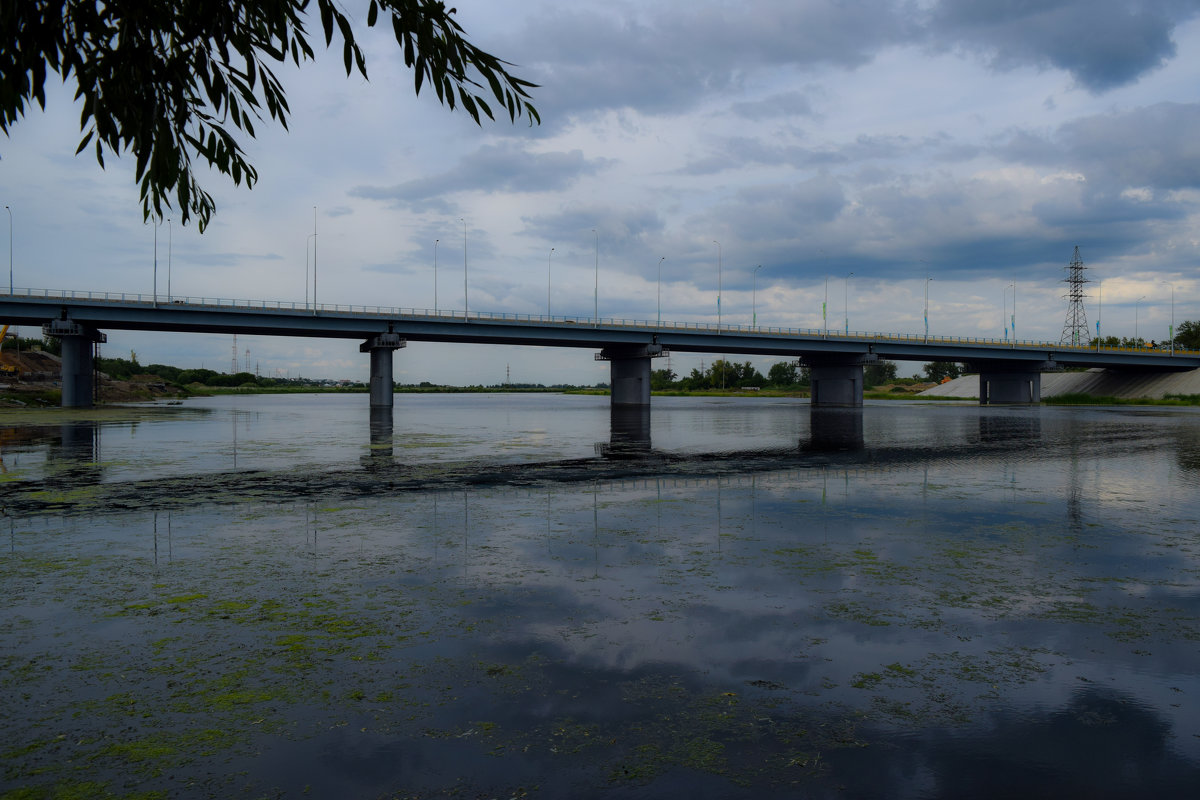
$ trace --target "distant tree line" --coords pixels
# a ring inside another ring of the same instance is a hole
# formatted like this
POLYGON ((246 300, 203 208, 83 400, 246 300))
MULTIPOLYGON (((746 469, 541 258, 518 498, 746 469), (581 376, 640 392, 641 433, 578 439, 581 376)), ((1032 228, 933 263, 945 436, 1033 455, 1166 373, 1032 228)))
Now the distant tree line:
POLYGON ((57 338, 46 338, 16 337, 4 341, 3 348, 6 352, 14 350, 24 352, 39 350, 56 355, 61 355, 61 340, 57 338))
MULTIPOLYGON (((1200 350, 1200 322, 1192 321, 1183 321, 1176 327, 1174 339, 1174 347, 1183 350, 1200 350)), ((1168 347, 1172 344, 1169 339, 1158 341, 1153 339, 1147 340, 1143 337, 1127 337, 1107 336, 1099 338, 1099 346, 1104 347, 1142 348, 1155 347, 1168 347)))
POLYGON ((131 352, 131 359, 100 357, 95 364, 98 370, 115 380, 129 380, 135 377, 152 376, 160 378, 165 382, 183 386, 194 384, 216 387, 238 387, 243 386, 266 387, 294 385, 317 382, 298 379, 285 379, 262 377, 249 372, 223 373, 208 369, 185 369, 168 365, 158 364, 143 365, 137 362, 136 353, 131 352))
MULTIPOLYGON (((767 388, 789 391, 802 391, 811 388, 811 370, 797 360, 778 362, 772 365, 765 376, 749 362, 739 363, 718 359, 707 367, 693 368, 689 376, 681 377, 669 369, 652 370, 651 389, 657 391, 689 391, 758 388, 767 388)), ((916 382, 918 378, 902 378, 898 376, 898 368, 895 362, 882 359, 864 366, 864 387, 874 387, 884 385, 916 382)), ((962 365, 952 362, 935 362, 925 365, 923 381, 938 382, 947 377, 954 378, 964 373, 962 365)))

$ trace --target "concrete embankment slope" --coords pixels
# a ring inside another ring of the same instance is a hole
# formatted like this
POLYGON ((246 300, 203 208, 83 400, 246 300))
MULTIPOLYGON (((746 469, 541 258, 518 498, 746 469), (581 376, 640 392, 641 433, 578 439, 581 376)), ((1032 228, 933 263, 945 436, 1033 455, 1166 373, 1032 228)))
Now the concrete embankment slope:
MULTIPOLYGON (((1098 397, 1139 398, 1161 398, 1168 394, 1189 395, 1200 394, 1200 370, 1167 373, 1157 372, 1137 372, 1097 369, 1079 372, 1042 373, 1041 394, 1043 398, 1066 394, 1082 393, 1098 397)), ((922 392, 918 396, 931 396, 977 398, 979 391, 979 375, 972 374, 955 379, 922 392)))

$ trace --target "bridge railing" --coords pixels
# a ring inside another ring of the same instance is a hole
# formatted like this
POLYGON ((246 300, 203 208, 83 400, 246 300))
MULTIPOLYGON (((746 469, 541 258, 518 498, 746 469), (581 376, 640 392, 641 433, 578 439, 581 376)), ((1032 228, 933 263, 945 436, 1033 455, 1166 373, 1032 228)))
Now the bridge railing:
POLYGON ((120 292, 17 288, 8 297, 53 300, 80 300, 150 308, 175 308, 180 310, 229 309, 295 314, 348 314, 396 319, 460 320, 476 323, 495 323, 516 322, 528 324, 665 331, 671 330, 774 337, 789 337, 861 342, 900 342, 926 345, 971 346, 1075 352, 1134 353, 1167 357, 1173 354, 1199 355, 1200 351, 1163 348, 1087 345, 1072 345, 1034 340, 982 337, 961 337, 934 335, 746 325, 742 324, 617 318, 599 318, 565 315, 545 315, 509 312, 465 312, 461 310, 393 307, 373 305, 314 303, 120 292))

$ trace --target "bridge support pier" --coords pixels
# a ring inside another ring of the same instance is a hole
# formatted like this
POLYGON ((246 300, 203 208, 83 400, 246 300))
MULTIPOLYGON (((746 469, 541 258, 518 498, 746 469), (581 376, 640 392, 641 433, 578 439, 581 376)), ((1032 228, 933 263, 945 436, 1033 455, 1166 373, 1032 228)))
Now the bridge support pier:
POLYGON ((805 356, 803 360, 809 368, 811 385, 810 398, 811 406, 844 407, 861 407, 863 403, 863 365, 878 360, 874 354, 860 354, 862 355, 837 356, 822 355, 816 356, 805 356))
POLYGON ((979 364, 979 405, 1010 404, 1036 404, 1040 402, 1041 382, 1041 372, 1058 370, 1058 365, 1050 361, 1043 362, 993 362, 979 364))
POLYGON ((596 361, 610 361, 611 407, 649 406, 651 395, 651 359, 665 354, 663 346, 655 344, 648 345, 620 346, 608 346, 595 356, 596 361))
POLYGON ((61 342, 61 366, 62 370, 61 391, 61 407, 88 408, 93 407, 94 389, 94 363, 93 352, 95 344, 107 341, 106 334, 68 319, 57 319, 43 325, 43 335, 59 338, 61 342))
POLYGON ((360 345, 360 352, 370 353, 370 406, 373 409, 383 408, 392 409, 394 404, 393 352, 406 346, 407 342, 395 333, 387 332, 367 340, 360 345))

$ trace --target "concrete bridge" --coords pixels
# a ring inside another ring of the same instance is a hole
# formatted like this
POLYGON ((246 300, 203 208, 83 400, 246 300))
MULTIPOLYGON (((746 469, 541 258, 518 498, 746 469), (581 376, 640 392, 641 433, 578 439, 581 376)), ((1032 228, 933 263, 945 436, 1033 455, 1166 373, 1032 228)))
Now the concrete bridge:
POLYGON ((968 362, 979 375, 981 404, 1039 402, 1041 394, 1041 374, 1067 367, 1096 367, 1154 373, 1200 368, 1200 352, 1067 346, 1043 342, 857 332, 701 323, 452 311, 184 297, 165 298, 131 293, 28 289, 0 295, 0 322, 41 326, 44 334, 62 339, 62 404, 72 408, 92 405, 93 345, 106 340, 105 329, 357 339, 360 351, 369 355, 371 407, 393 407, 393 353, 411 341, 569 347, 596 350, 594 358, 610 362, 611 403, 614 408, 649 407, 651 360, 671 351, 769 356, 801 360, 811 371, 813 406, 861 406, 864 365, 879 360, 968 362))

